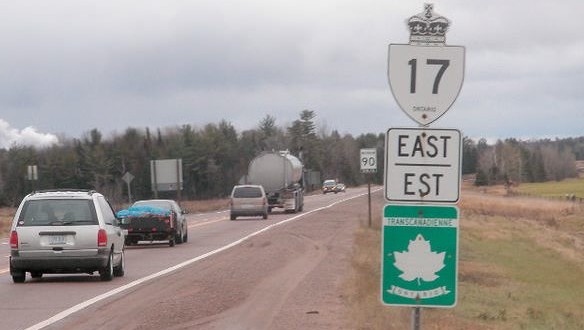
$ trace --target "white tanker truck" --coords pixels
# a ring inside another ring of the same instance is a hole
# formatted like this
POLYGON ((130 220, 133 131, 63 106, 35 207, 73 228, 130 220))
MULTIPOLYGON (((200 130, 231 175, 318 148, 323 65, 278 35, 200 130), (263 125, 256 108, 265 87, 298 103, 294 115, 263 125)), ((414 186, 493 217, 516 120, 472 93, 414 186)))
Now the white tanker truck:
POLYGON ((274 208, 282 208, 287 212, 291 212, 295 213, 303 210, 304 198, 304 185, 303 164, 299 159, 293 156, 287 151, 281 151, 279 152, 265 152, 257 156, 250 162, 248 170, 247 183, 263 186, 267 196, 269 213, 274 208))

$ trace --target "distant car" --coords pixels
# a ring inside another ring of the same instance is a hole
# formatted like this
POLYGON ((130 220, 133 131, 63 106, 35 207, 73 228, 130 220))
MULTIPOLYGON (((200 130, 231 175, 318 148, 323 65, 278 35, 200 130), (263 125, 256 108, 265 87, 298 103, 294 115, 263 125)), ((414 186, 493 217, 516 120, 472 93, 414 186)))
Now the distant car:
POLYGON ((235 221, 238 216, 260 216, 264 219, 268 219, 268 201, 264 190, 261 185, 238 185, 233 188, 231 195, 230 208, 230 219, 235 221))
POLYGON ((92 273, 98 271, 102 281, 110 281, 115 276, 123 276, 125 271, 124 254, 124 235, 112 208, 103 195, 91 190, 50 190, 34 192, 26 196, 22 201, 13 219, 10 237, 10 272, 14 283, 23 283, 28 271, 32 278, 40 278, 47 273, 92 273))
POLYGON ((344 193, 346 189, 346 188, 345 184, 341 183, 337 183, 337 185, 335 187, 335 193, 342 192, 344 193))
POLYGON ((323 194, 325 194, 331 192, 335 192, 335 188, 337 184, 335 180, 325 180, 323 183, 322 190, 323 194))
POLYGON ((118 211, 118 215, 121 219, 121 227, 129 231, 126 237, 126 245, 134 245, 141 241, 164 241, 168 240, 170 246, 175 246, 175 243, 181 244, 188 242, 188 223, 185 215, 186 213, 175 200, 169 199, 149 199, 137 201, 128 209, 128 215, 124 217, 118 211), (133 214, 133 210, 138 211, 133 214))

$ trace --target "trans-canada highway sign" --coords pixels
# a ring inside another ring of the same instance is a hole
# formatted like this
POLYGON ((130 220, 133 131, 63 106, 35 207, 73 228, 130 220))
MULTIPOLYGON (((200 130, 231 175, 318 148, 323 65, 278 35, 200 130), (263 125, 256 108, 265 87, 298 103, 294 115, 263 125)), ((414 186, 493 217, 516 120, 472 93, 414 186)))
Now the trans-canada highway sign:
POLYGON ((381 299, 384 304, 398 306, 455 307, 457 298, 458 239, 459 209, 454 206, 405 205, 389 204, 385 206, 383 213, 382 240, 381 299))
POLYGON ((452 129, 406 128, 390 128, 387 132, 386 138, 385 163, 385 198, 391 202, 432 202, 455 203, 459 200, 460 188, 461 140, 460 130, 452 129))

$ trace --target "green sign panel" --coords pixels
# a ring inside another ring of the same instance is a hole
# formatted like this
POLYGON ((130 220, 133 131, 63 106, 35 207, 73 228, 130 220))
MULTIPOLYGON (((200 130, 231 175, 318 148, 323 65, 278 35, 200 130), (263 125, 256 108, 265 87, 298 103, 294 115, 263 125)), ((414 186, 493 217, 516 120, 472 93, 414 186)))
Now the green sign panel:
POLYGON ((384 304, 391 305, 425 307, 454 307, 456 303, 458 248, 458 208, 453 206, 399 205, 389 204, 384 207, 382 234, 382 256, 381 299, 384 304))

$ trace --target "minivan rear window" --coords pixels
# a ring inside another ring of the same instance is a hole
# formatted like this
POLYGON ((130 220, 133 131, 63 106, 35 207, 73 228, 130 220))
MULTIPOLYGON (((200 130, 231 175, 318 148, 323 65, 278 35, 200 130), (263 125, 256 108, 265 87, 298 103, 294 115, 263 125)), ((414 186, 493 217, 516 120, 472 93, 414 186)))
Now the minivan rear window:
POLYGON ((83 199, 44 199, 42 200, 29 200, 24 204, 18 220, 18 226, 37 226, 80 225, 94 225, 98 224, 97 217, 94 206, 91 200, 83 199))
POLYGON ((236 198, 259 198, 263 197, 261 189, 257 187, 238 187, 234 189, 233 197, 236 198))

